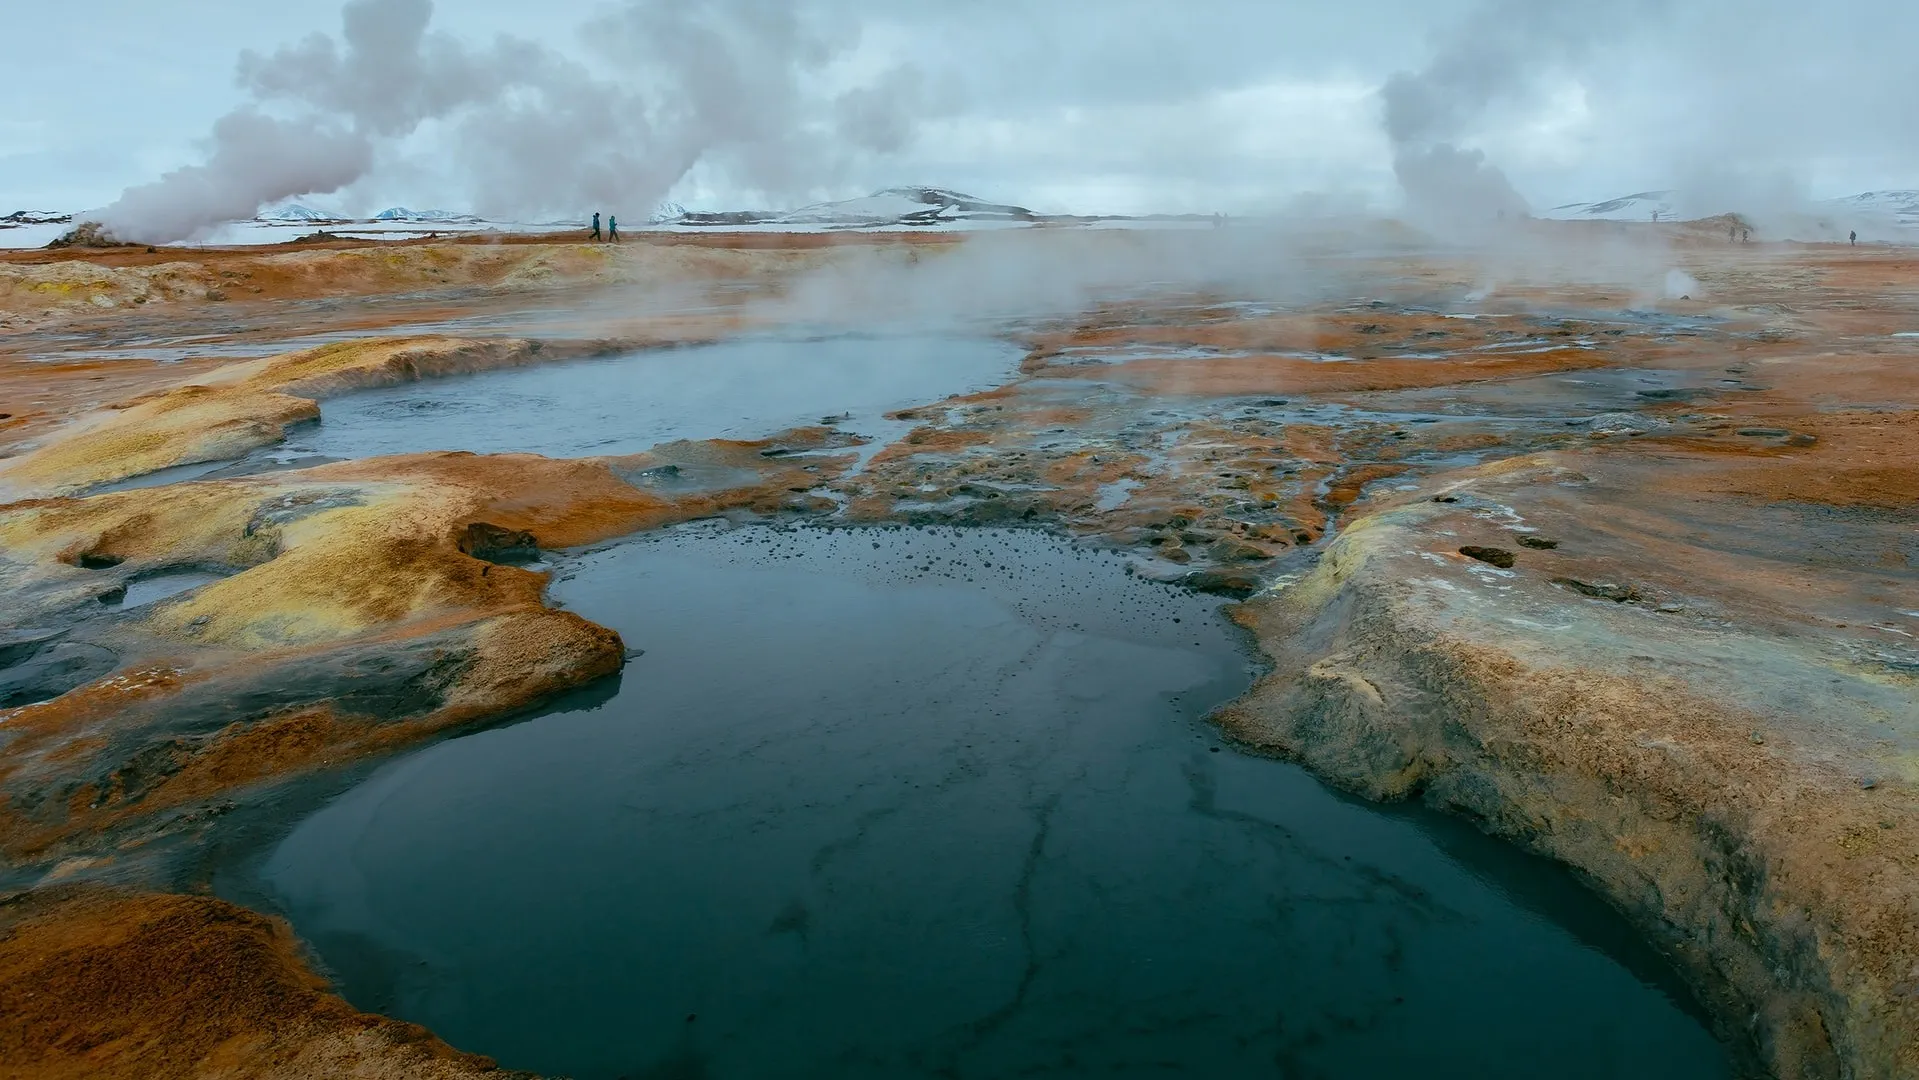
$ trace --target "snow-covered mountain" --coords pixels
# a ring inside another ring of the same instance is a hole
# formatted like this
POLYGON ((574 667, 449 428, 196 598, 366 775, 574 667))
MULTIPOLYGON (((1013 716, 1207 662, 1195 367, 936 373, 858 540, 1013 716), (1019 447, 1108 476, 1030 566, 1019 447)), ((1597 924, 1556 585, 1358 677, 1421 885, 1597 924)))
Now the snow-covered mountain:
POLYGON ((1658 221, 1674 220, 1676 215, 1672 190, 1641 192, 1595 203, 1572 203, 1552 208, 1540 216, 1557 220, 1658 221))
POLYGON ((452 223, 469 224, 479 222, 481 219, 473 215, 438 209, 414 210, 403 207, 391 207, 372 216, 371 220, 386 222, 402 221, 409 222, 452 223))
POLYGON ((52 211, 17 210, 0 218, 0 249, 16 249, 41 247, 58 238, 72 227, 73 215, 52 211))
POLYGON ((72 215, 49 211, 16 210, 4 216, 0 216, 0 228, 17 228, 29 226, 71 223, 72 215))
POLYGON ((1559 220, 1597 220, 1627 222, 1672 221, 1715 213, 1736 213, 1757 223, 1769 236, 1811 240, 1843 239, 1849 231, 1857 230, 1863 238, 1890 239, 1907 229, 1919 229, 1919 190, 1884 190, 1790 206, 1749 207, 1737 206, 1704 206, 1705 200, 1685 200, 1678 191, 1645 191, 1600 202, 1567 204, 1551 208, 1539 216, 1559 220))
POLYGON ((789 212, 778 219, 783 223, 804 224, 844 223, 855 224, 933 224, 962 220, 1032 221, 1036 216, 1032 211, 1018 206, 989 203, 969 195, 939 188, 912 187, 884 189, 866 197, 812 205, 789 212))
POLYGON ((1868 192, 1842 199, 1832 200, 1830 204, 1861 214, 1885 218, 1905 227, 1919 227, 1919 190, 1886 190, 1868 192))
POLYGON ((331 222, 345 220, 341 215, 331 213, 298 203, 284 203, 263 209, 256 214, 256 219, 261 221, 298 223, 303 222, 331 222))
POLYGON ((866 228, 896 226, 934 227, 967 223, 1026 223, 1040 220, 1040 215, 1017 205, 991 203, 963 193, 932 187, 887 188, 864 197, 815 204, 788 211, 684 212, 661 223, 694 226, 794 226, 816 228, 866 228))

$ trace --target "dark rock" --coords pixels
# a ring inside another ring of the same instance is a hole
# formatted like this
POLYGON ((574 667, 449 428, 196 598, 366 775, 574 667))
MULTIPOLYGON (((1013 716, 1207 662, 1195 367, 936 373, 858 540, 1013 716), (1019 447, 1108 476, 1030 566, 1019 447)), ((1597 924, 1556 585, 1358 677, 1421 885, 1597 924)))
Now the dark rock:
POLYGON ((523 530, 511 530, 485 522, 476 522, 468 525, 459 542, 459 549, 468 555, 491 562, 507 564, 537 560, 539 556, 538 544, 532 534, 523 530))
POLYGON ((1190 572, 1182 580, 1183 584, 1197 591, 1239 599, 1244 599, 1259 591, 1262 583, 1259 577, 1251 571, 1227 568, 1212 568, 1190 572))
POLYGON ((1589 598, 1609 600, 1618 603, 1637 602, 1642 598, 1635 588, 1609 583, 1590 583, 1566 577, 1552 579, 1552 583, 1569 589, 1589 598))
POLYGON ((1214 542, 1207 551, 1213 560, 1224 563, 1265 561, 1274 557, 1271 553, 1260 547, 1245 541, 1227 537, 1214 542))
POLYGON ((637 484, 652 484, 669 483, 679 480, 683 474, 680 466, 673 464, 665 464, 633 472, 623 477, 627 482, 637 484))
POLYGON ((70 247, 109 247, 122 246, 121 241, 111 235, 98 222, 82 222, 44 246, 49 249, 60 249, 70 247))
POLYGON ((79 555, 76 561, 77 565, 84 569, 107 569, 121 565, 125 560, 123 556, 113 554, 96 552, 89 552, 79 555))
POLYGON ((1509 569, 1515 565, 1515 554, 1508 550, 1495 547, 1468 545, 1458 549, 1459 553, 1473 559, 1504 569, 1509 569))
POLYGON ((1532 535, 1520 535, 1517 541, 1521 546, 1537 550, 1552 550, 1559 547, 1559 541, 1532 535))

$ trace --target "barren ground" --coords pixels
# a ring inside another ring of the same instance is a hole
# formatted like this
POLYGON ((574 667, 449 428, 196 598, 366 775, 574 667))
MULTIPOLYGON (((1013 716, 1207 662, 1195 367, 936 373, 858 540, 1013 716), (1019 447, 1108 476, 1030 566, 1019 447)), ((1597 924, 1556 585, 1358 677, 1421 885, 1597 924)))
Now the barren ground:
MULTIPOLYGON (((194 855, 227 814, 266 804, 287 785, 520 709, 620 668, 619 636, 542 602, 546 575, 510 558, 717 514, 875 522, 1040 525, 1133 554, 1140 572, 1235 597, 1273 670, 1221 720, 1248 748, 1299 758, 1330 781, 1377 798, 1422 798, 1574 866, 1681 962, 1747 1069, 1784 1077, 1919 1076, 1919 257, 1898 249, 1719 244, 1717 228, 1538 226, 1527 259, 1335 254, 1320 264, 1342 287, 1287 293, 1195 284, 995 322, 1029 351, 1005 386, 896 413, 911 431, 881 448, 818 426, 755 442, 685 442, 618 459, 426 453, 88 494, 101 485, 269 446, 346 390, 776 328, 796 316, 777 301, 810 273, 876 252, 935 267, 963 253, 949 238, 714 236, 636 239, 616 249, 543 239, 0 255, 0 589, 0 921, 0 1075, 473 1075, 488 1068, 401 1024, 357 1014, 315 982, 285 927, 206 897, 194 855), (1698 282, 1683 300, 1573 271, 1628 243, 1651 246, 1698 282), (223 576, 178 600, 106 615, 113 592, 188 567, 223 576)), ((1038 232, 980 239, 1013 257, 1065 241, 1038 232)))

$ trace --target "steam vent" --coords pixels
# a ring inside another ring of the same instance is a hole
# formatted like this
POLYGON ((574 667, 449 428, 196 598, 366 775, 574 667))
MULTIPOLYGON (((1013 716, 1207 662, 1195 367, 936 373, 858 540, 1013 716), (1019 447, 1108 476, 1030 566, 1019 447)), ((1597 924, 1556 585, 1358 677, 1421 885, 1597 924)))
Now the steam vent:
MULTIPOLYGON (((1742 117, 1789 83, 1822 118, 1911 99, 1871 81, 1911 64, 1765 0, 1729 20, 1571 4, 1531 16, 1373 1, 1307 18, 1202 2, 1172 21, 1144 8, 986 20, 970 8, 631 0, 485 12, 419 0, 351 0, 332 29, 117 6, 89 48, 117 80, 99 106, 54 49, 0 95, 0 184, 34 207, 0 218, 0 1080, 1200 1078, 1204 1080, 1919 1080, 1919 193, 1871 185, 1906 149, 1848 147, 1873 121, 1803 131, 1781 103, 1763 157, 1679 117, 1742 117)), ((1883 10, 1884 39, 1909 42, 1919 16, 1883 10)))

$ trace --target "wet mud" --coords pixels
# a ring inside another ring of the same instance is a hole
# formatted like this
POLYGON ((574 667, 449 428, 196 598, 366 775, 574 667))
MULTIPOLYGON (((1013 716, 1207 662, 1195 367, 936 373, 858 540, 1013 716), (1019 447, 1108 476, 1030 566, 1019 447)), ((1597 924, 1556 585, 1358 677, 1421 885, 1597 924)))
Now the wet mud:
POLYGON ((1433 839, 1425 815, 1394 818, 1329 794, 1296 767, 1226 751, 1202 714, 1247 687, 1251 657, 1209 600, 1128 574, 1125 561, 1026 530, 686 528, 559 562, 552 598, 642 649, 607 702, 449 741, 392 763, 298 825, 231 892, 239 900, 262 893, 316 949, 354 1005, 415 1022, 506 1065, 586 1080, 694 1069, 707 1076, 1131 1075, 1178 1068, 1215 1075, 1727 1076, 1720 1047, 1681 1007, 1677 980, 1641 947, 1618 959, 1592 945, 1630 939, 1613 914, 1553 883, 1560 873, 1513 853, 1463 864, 1433 839), (1558 897, 1531 907, 1513 894, 1558 897))
POLYGON ((990 339, 837 336, 816 338, 750 338, 508 369, 355 392, 326 400, 321 422, 291 432, 285 441, 254 455, 255 460, 346 459, 439 450, 536 453, 555 458, 631 454, 679 439, 757 439, 824 422, 843 432, 881 437, 895 428, 883 414, 930 400, 991 389, 1013 375, 1023 354, 1015 345, 990 339))
MULTIPOLYGON (((820 240, 634 254, 624 267, 589 266, 565 243, 474 255, 418 244, 374 274, 353 251, 7 259, 15 304, 0 414, 0 588, 0 877, 10 921, 0 961, 43 981, 72 947, 101 978, 62 984, 60 1015, 87 1026, 121 981, 153 977, 112 942, 119 915, 222 880, 227 895, 288 911, 357 1003, 429 1015, 437 1031, 509 987, 388 977, 407 952, 366 933, 329 945, 297 897, 235 885, 291 825, 390 756, 599 685, 603 704, 433 746, 392 768, 561 729, 662 739, 625 763, 668 793, 655 752, 708 769, 686 730, 610 724, 661 650, 562 581, 574 548, 695 519, 1042 529, 1111 564, 1163 612, 1228 596, 1257 645, 1258 678, 1219 717, 1236 744, 1202 758, 1213 777, 1258 776, 1234 807, 1287 823, 1264 799, 1325 799, 1328 837, 1404 826, 1458 861, 1458 833, 1350 805, 1235 747, 1292 759, 1355 794, 1432 806, 1572 867, 1682 974, 1740 1076, 1893 1078, 1919 1073, 1919 901, 1919 653, 1919 404, 1908 376, 1919 342, 1919 264, 1895 249, 1712 248, 1682 230, 1659 235, 1700 288, 1676 301, 1600 280, 1488 286, 1485 264, 1408 248, 1315 256, 1318 285, 1274 296, 1163 289, 979 322, 969 333, 1020 344, 965 377, 924 383, 853 363, 819 376, 860 393, 780 396, 755 377, 732 405, 695 393, 651 414, 644 394, 559 392, 572 372, 658 365, 742 335, 807 338, 772 306, 791 276, 848 256, 820 240), (488 413, 460 382, 526 395, 512 414, 488 413), (216 299, 166 281, 254 274, 216 299), (651 282, 643 310, 599 303, 623 282, 651 282), (535 315, 569 296, 582 317, 563 328, 535 315), (594 407, 597 421, 567 431, 538 418, 594 407), (457 336, 378 337, 394 327, 457 330, 457 336)), ((1197 786, 1171 768, 1206 741, 1196 698, 1178 704, 1157 774, 1073 726, 1088 761, 1142 779, 1133 820, 1160 822, 1190 886, 1245 830, 1194 820, 1197 786)), ((226 953, 218 927, 285 933, 206 897, 168 912, 175 938, 276 980, 313 977, 284 951, 226 953)), ((1323 1019, 1207 1051, 1332 1062, 1365 1018, 1300 999, 1273 1007, 1323 1019)), ((222 1004, 262 1063, 383 1022, 328 1002, 308 1027, 222 1004)), ((0 1045, 34 1046, 35 1075, 124 1074, 147 1043, 22 1035, 16 1024, 0 1045)), ((726 1054, 681 1013, 667 1044, 593 1044, 594 1068, 693 1070, 726 1054)), ((838 926, 830 907, 783 888, 745 956, 803 970, 798 928, 838 926)), ((924 562, 926 581, 881 581, 867 567, 818 601, 935 586, 988 588, 988 568, 924 562)), ((944 1006, 900 993, 894 1059, 963 1052, 925 1032, 944 1006)), ((1015 1014, 966 1061, 1063 1060, 1015 1014)), ((681 664, 743 700, 770 693, 718 643, 681 664)), ((491 1067, 359 1040, 362 1071, 491 1067)), ((1293 824, 1286 852, 1243 856, 1279 883, 1315 847, 1319 821, 1293 824)), ((1031 798, 981 811, 1001 846, 1032 848, 1031 798)), ((761 797, 824 835, 847 832, 783 797, 806 771, 796 761, 761 797)), ((1101 1037, 1139 1048, 1198 1045, 1155 1021, 1101 1037)), ((1088 709, 1064 676, 1021 706, 1072 717, 1088 709)), ((1654 968, 1609 946, 1603 968, 1642 994, 1654 968)), ((673 811, 640 782, 607 820, 673 811)), ((624 986, 657 1008, 680 1004, 631 961, 624 986)), ((687 581, 718 579, 722 538, 680 564, 687 581)), ((746 842, 718 862, 758 881, 778 878, 746 842)), ((945 702, 975 732, 1003 720, 956 690, 945 702)), ((1224 945, 1170 924, 1151 931, 1217 959, 1224 945)), ((1540 933, 1600 925, 1555 901, 1540 933)), ((973 987, 1005 988, 997 952, 981 948, 973 987)), ((186 1076, 215 1058, 196 1035, 169 1067, 186 1076)), ((1027 1001, 1071 1029, 1077 1006, 1067 993, 1027 1001)), ((964 245, 920 245, 899 266, 937 265, 964 245)), ((1613 243, 1622 231, 1566 228, 1553 243, 1613 243)), ((1024 760, 997 742, 989 775, 1018 776, 1024 760)), ((1301 921, 1232 910, 1281 939, 1301 921)), ((769 1006, 788 1023, 815 1005, 788 993, 769 1006)), ((1017 626, 1041 610, 978 597, 1017 626)), ((1285 989, 1228 972, 1252 1002, 1285 989)), ((476 889, 442 906, 486 918, 476 889)), ((659 896, 662 913, 698 906, 691 891, 659 896)), ((1225 1007, 1191 1029, 1240 1030, 1225 1007)), ((635 889, 659 885, 598 849, 635 889)), ((1090 889, 1098 859, 1056 885, 1090 889)), ((843 736, 818 725, 786 751, 843 736)), ((1519 925, 1477 893, 1487 924, 1519 925)), ((738 624, 789 624, 754 608, 738 624)), ((461 873, 488 868, 470 844, 461 873)), ((199 981, 181 995, 223 1001, 199 981)), ((982 883, 1007 865, 980 857, 982 883)))

